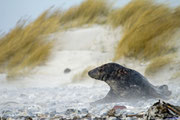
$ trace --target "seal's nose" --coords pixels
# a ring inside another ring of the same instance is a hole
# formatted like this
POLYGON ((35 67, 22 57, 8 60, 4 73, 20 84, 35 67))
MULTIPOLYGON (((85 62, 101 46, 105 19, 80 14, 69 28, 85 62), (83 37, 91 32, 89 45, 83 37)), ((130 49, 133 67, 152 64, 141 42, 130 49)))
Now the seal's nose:
POLYGON ((93 71, 92 70, 88 72, 88 75, 91 77, 93 77, 93 71))
POLYGON ((88 74, 91 78, 98 79, 99 75, 98 77, 98 73, 97 69, 92 69, 94 70, 90 70, 88 73, 88 74))

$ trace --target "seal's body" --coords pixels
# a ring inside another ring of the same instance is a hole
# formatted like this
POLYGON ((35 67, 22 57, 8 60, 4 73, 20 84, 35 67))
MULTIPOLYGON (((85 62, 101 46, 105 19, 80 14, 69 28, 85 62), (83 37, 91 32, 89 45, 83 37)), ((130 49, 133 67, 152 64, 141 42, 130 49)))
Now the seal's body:
POLYGON ((133 100, 143 99, 158 98, 166 99, 167 97, 171 95, 171 93, 168 89, 168 87, 167 85, 157 86, 152 85, 145 77, 138 72, 134 70, 127 68, 115 63, 108 63, 94 69, 88 72, 88 75, 93 78, 99 80, 101 80, 105 82, 110 86, 110 90, 109 92, 104 99, 103 99, 98 102, 109 102, 133 100))

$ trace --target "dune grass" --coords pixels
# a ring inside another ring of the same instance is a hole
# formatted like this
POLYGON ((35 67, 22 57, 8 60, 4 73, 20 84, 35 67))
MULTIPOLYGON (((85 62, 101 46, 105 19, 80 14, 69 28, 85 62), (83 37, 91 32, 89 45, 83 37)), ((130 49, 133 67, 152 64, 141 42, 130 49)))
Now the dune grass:
POLYGON ((179 6, 175 8, 175 13, 176 15, 180 16, 180 6, 179 6))
MULTIPOLYGON (((175 10, 174 15, 175 13, 175 17, 176 15, 180 20, 180 6, 178 6, 175 10)), ((180 22, 180 21, 179 20, 179 22, 180 22)))
POLYGON ((108 5, 106 0, 86 0, 78 6, 74 6, 66 11, 65 10, 61 18, 61 22, 64 26, 69 27, 74 27, 79 26, 85 24, 89 24, 96 23, 100 24, 105 22, 106 20, 107 15, 109 14, 110 6, 108 5))
POLYGON ((175 80, 173 79, 179 79, 180 77, 180 71, 178 71, 174 73, 171 78, 171 79, 175 80))
MULTIPOLYGON (((32 68, 35 66, 43 64, 49 57, 54 44, 53 40, 48 40, 47 37, 50 33, 56 32, 60 29, 65 30, 63 29, 70 28, 80 26, 86 24, 102 24, 107 23, 107 21, 111 23, 113 27, 123 26, 124 30, 124 34, 117 46, 115 52, 114 60, 118 60, 120 57, 125 56, 134 57, 140 59, 151 59, 171 53, 175 51, 172 44, 169 44, 171 37, 176 29, 180 27, 180 6, 175 9, 170 8, 165 5, 158 5, 149 0, 133 0, 127 5, 123 8, 112 10, 112 6, 105 0, 86 0, 79 5, 71 7, 67 10, 61 12, 57 10, 53 11, 50 8, 43 13, 34 21, 28 24, 22 22, 19 24, 7 34, 0 37, 0 61, 1 71, 6 71, 10 74, 14 75, 19 73, 27 68, 32 68)), ((87 73, 86 69, 82 74, 77 76, 83 77, 87 73)))
POLYGON ((109 22, 114 26, 112 27, 116 27, 120 25, 124 25, 130 17, 134 16, 135 17, 135 15, 134 15, 135 13, 137 17, 139 17, 137 16, 141 14, 137 14, 136 13, 139 11, 143 11, 142 10, 147 8, 145 7, 150 7, 149 1, 138 0, 134 0, 136 1, 133 1, 128 4, 124 7, 119 9, 115 9, 109 16, 109 22))
POLYGON ((36 20, 32 22, 27 25, 25 25, 26 23, 21 22, 13 29, 7 34, 0 39, 0 64, 1 68, 2 68, 10 74, 17 74, 22 70, 28 67, 36 66, 37 65, 41 64, 47 60, 51 50, 53 46, 53 41, 49 41, 45 39, 45 36, 58 30, 59 26, 60 26, 59 19, 59 14, 56 13, 58 12, 50 13, 51 9, 48 9, 48 10, 41 14, 36 20))
POLYGON ((133 1, 123 8, 115 11, 110 16, 111 22, 114 27, 116 27, 120 25, 124 26, 124 34, 122 38, 118 44, 116 48, 114 59, 115 60, 117 60, 123 56, 134 57, 138 59, 151 59, 168 53, 174 51, 173 46, 169 46, 167 43, 169 42, 171 36, 175 29, 180 27, 179 20, 179 18, 173 12, 173 10, 165 5, 160 5, 156 4, 149 0, 133 0, 133 1))
POLYGON ((152 75, 156 73, 160 70, 165 66, 173 61, 173 59, 175 56, 175 54, 167 54, 169 55, 160 56, 153 59, 152 60, 148 66, 146 67, 145 71, 145 75, 152 75))
POLYGON ((60 29, 64 30, 66 28, 83 25, 83 24, 98 23, 103 23, 105 20, 105 18, 109 12, 109 7, 106 0, 85 0, 84 2, 77 6, 75 6, 63 12, 58 11, 60 10, 54 10, 54 12, 51 8, 42 13, 36 20, 32 22, 27 24, 25 19, 22 23, 22 21, 13 29, 7 34, 0 37, 0 49, 1 51, 0 56, 0 60, 1 72, 8 72, 11 77, 11 75, 13 76, 19 74, 23 71, 28 68, 33 68, 33 67, 44 63, 49 57, 51 53, 51 51, 55 43, 51 40, 47 40, 47 36, 52 33, 56 32, 60 29))

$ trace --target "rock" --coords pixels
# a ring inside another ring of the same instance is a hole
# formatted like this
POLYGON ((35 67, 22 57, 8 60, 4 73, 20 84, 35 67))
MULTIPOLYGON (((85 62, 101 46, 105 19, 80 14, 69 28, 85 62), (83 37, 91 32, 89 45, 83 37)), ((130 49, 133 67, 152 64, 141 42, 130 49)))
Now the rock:
POLYGON ((117 118, 115 117, 109 117, 108 120, 117 120, 117 118))
POLYGON ((56 111, 54 111, 50 113, 50 116, 51 118, 55 116, 56 115, 56 111))
POLYGON ((102 118, 95 117, 95 118, 92 119, 94 120, 106 120, 102 118))
POLYGON ((127 108, 124 106, 114 106, 113 109, 117 110, 118 109, 122 110, 127 108))
POLYGON ((115 116, 115 109, 110 109, 112 110, 108 111, 107 115, 110 116, 115 116))
POLYGON ((89 113, 87 109, 85 108, 84 107, 81 111, 82 114, 88 114, 89 113))
POLYGON ((70 73, 71 71, 71 69, 67 68, 64 70, 64 73, 70 73))
POLYGON ((3 116, 2 118, 1 116, 1 120, 7 120, 8 117, 7 116, 3 116))
POLYGON ((24 120, 34 120, 30 117, 28 116, 24 118, 26 119, 24 120))
POLYGON ((41 118, 46 118, 49 117, 45 114, 36 114, 36 117, 41 118))
POLYGON ((5 120, 14 120, 12 118, 8 118, 5 120))
POLYGON ((80 120, 82 119, 78 116, 74 116, 73 119, 74 120, 80 120))
POLYGON ((45 118, 40 118, 40 120, 48 120, 45 118))
POLYGON ((114 106, 113 109, 112 109, 107 112, 107 116, 111 116, 109 117, 113 116, 111 117, 120 116, 121 115, 121 111, 127 108, 124 106, 114 106))
POLYGON ((80 113, 80 111, 75 109, 67 109, 65 113, 65 115, 76 114, 80 113))
POLYGON ((52 118, 50 119, 52 120, 63 120, 65 119, 61 116, 56 116, 52 118))
POLYGON ((89 113, 86 115, 82 117, 85 119, 91 120, 91 114, 89 113))

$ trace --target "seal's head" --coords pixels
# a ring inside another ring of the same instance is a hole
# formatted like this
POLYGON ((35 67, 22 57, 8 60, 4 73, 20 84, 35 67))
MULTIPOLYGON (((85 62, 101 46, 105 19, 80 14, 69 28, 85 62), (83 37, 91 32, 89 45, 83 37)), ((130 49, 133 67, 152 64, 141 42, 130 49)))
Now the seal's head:
POLYGON ((118 77, 122 77, 123 75, 123 74, 127 73, 127 68, 124 67, 116 63, 107 63, 109 64, 105 64, 92 70, 88 72, 88 75, 92 78, 99 80, 101 80, 106 82, 108 80, 114 80, 118 77))

